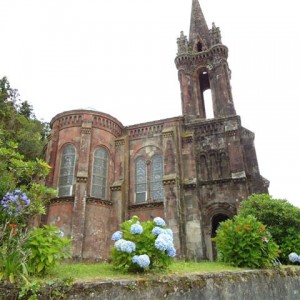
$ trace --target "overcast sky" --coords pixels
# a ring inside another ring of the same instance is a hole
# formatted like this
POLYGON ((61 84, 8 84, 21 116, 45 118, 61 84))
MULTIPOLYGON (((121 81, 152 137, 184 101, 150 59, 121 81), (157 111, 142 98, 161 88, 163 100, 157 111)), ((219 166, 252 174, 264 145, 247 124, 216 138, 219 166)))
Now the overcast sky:
MULTIPOLYGON (((0 77, 7 76, 13 88, 18 88, 22 101, 27 100, 31 104, 38 119, 49 121, 57 114, 63 111, 81 108, 98 110, 110 114, 125 125, 129 125, 181 115, 180 89, 174 62, 177 50, 176 40, 182 30, 188 35, 192 0, 0 0, 0 28, 1 34, 0 57, 0 77)), ((236 110, 241 117, 242 125, 255 133, 255 143, 261 174, 270 181, 270 194, 275 198, 286 199, 300 208, 300 157, 299 135, 300 121, 300 74, 299 48, 300 44, 300 0, 199 0, 209 28, 213 21, 221 30, 223 43, 229 48, 229 66, 232 72, 231 86, 236 110)))

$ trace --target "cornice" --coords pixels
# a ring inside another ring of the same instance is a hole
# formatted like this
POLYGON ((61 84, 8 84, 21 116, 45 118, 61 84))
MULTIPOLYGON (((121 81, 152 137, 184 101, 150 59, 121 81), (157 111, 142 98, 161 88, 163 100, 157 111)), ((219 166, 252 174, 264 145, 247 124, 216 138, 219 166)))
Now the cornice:
POLYGON ((159 208, 164 206, 164 205, 163 201, 158 201, 160 202, 151 202, 143 203, 133 204, 129 206, 129 210, 138 210, 148 208, 159 208))

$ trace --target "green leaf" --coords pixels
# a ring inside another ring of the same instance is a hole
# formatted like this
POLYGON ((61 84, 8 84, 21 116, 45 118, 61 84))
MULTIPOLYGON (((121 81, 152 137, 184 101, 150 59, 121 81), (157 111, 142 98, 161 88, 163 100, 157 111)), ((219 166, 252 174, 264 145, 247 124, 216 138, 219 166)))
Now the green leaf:
POLYGON ((9 278, 10 283, 15 283, 15 281, 14 274, 12 273, 10 273, 9 278))
POLYGON ((38 264, 37 271, 39 273, 44 269, 45 265, 43 262, 41 262, 38 264))
POLYGON ((53 255, 48 255, 48 262, 51 263, 52 263, 54 259, 53 255))

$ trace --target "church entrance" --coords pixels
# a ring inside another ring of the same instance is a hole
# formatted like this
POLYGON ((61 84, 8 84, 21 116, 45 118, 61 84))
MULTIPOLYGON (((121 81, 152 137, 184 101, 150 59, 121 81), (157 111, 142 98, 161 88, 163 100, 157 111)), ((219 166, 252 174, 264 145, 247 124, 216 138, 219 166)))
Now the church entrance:
MULTIPOLYGON (((213 216, 211 222, 211 238, 213 238, 216 236, 216 232, 219 226, 220 222, 222 222, 230 218, 225 214, 220 213, 213 216)), ((212 248, 213 260, 216 260, 217 258, 217 251, 215 242, 212 241, 212 248)))

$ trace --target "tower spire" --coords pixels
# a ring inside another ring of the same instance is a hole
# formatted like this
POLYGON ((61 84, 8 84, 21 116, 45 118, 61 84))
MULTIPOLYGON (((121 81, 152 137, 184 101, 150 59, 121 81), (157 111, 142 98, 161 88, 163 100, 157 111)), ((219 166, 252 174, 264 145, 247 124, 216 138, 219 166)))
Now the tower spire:
POLYGON ((196 44, 200 42, 202 44, 203 48, 209 48, 210 46, 210 39, 209 30, 205 19, 198 0, 193 0, 192 2, 192 6, 190 23, 189 42, 190 46, 194 47, 196 44))
POLYGON ((179 80, 181 85, 182 105, 183 115, 193 118, 197 118, 204 119, 208 118, 209 111, 213 109, 213 118, 222 118, 236 115, 232 97, 230 82, 230 71, 227 60, 228 56, 228 48, 222 44, 220 30, 213 24, 212 29, 209 30, 203 14, 198 0, 192 0, 189 41, 182 31, 179 38, 177 39, 178 51, 175 61, 179 74, 179 80), (206 96, 205 90, 210 90, 211 98, 206 96), (212 102, 210 107, 207 105, 212 102))

